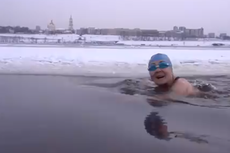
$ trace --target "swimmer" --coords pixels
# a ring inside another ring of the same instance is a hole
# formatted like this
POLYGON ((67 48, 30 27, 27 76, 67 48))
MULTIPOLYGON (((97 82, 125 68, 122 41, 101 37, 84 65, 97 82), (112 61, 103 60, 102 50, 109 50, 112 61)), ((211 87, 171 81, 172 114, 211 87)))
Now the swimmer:
POLYGON ((164 54, 158 53, 154 55, 153 55, 149 61, 148 68, 149 73, 152 81, 157 85, 157 90, 164 93, 169 93, 174 95, 183 96, 190 96, 197 95, 199 91, 199 90, 195 88, 192 84, 188 82, 189 81, 183 78, 177 77, 173 74, 172 64, 168 56, 164 54))

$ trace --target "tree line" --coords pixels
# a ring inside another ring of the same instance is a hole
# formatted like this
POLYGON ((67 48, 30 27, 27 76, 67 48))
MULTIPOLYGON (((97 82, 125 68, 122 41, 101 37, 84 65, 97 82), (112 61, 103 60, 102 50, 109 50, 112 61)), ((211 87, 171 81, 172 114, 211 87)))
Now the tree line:
POLYGON ((32 30, 27 27, 22 27, 18 26, 14 27, 10 26, 0 26, 0 33, 19 33, 32 34, 36 32, 32 30))

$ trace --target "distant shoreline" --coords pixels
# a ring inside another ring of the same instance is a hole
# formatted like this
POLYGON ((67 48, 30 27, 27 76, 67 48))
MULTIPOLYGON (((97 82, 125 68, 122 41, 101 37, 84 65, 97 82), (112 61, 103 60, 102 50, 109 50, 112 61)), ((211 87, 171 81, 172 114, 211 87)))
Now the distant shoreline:
POLYGON ((219 47, 211 46, 171 46, 167 45, 155 46, 147 46, 127 45, 89 45, 71 44, 62 44, 50 43, 46 43, 40 44, 42 43, 37 44, 27 43, 18 43, 12 44, 8 43, 0 43, 0 47, 31 47, 48 48, 93 48, 110 49, 224 49, 229 50, 230 48, 230 46, 217 46, 219 47))

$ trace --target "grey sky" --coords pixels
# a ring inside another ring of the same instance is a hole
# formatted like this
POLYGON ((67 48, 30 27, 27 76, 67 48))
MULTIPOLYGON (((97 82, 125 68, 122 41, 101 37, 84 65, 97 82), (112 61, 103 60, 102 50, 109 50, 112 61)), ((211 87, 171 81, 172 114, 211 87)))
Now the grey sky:
POLYGON ((75 28, 83 27, 114 28, 140 28, 164 30, 172 29, 173 25, 184 26, 191 28, 197 28, 204 27, 206 33, 213 31, 217 33, 224 32, 230 33, 230 0, 1 0, 0 5, 0 25, 14 25, 27 26, 34 29, 36 25, 40 25, 44 29, 52 18, 57 28, 67 28, 70 15, 73 15, 74 25, 75 28))

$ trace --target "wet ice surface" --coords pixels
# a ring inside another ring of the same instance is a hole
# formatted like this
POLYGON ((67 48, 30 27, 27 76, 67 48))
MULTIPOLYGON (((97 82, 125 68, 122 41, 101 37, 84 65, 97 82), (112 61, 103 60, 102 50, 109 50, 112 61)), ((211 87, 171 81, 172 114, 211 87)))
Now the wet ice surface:
POLYGON ((148 94, 154 94, 154 90, 150 88, 151 93, 146 89, 142 80, 147 78, 86 77, 82 76, 69 77, 65 76, 11 75, 0 75, 0 96, 1 100, 0 107, 1 116, 0 139, 0 152, 9 153, 23 152, 24 153, 48 153, 53 152, 57 153, 70 152, 93 153, 98 152, 102 153, 113 152, 125 153, 154 152, 162 153, 171 152, 182 152, 195 153, 199 152, 206 153, 229 153, 230 145, 230 124, 229 120, 230 114, 229 108, 228 93, 229 89, 228 84, 230 77, 226 76, 207 77, 194 77, 188 78, 192 83, 196 80, 214 85, 217 89, 211 91, 216 97, 185 98, 179 102, 170 103, 162 101, 163 105, 151 105, 145 100, 148 94))

